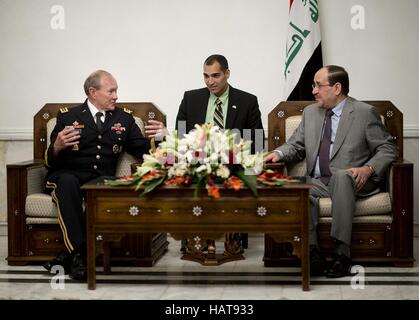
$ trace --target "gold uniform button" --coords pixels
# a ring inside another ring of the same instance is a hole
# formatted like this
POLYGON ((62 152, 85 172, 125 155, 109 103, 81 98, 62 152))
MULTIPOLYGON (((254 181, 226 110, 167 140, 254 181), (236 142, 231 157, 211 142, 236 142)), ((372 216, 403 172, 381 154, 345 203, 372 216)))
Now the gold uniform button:
POLYGON ((100 155, 96 155, 96 159, 100 159, 101 158, 100 155))
POLYGON ((97 149, 99 149, 100 151, 101 147, 100 145, 99 145, 97 145, 97 149))
POLYGON ((96 170, 97 169, 97 165, 94 165, 93 168, 94 169, 96 170))
POLYGON ((102 139, 102 135, 100 135, 99 134, 98 139, 102 139))

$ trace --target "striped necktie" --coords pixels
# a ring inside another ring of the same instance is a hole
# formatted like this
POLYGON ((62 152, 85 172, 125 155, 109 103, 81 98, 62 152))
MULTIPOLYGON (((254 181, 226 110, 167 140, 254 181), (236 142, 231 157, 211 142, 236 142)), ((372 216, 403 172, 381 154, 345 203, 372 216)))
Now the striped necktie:
POLYGON ((321 176, 321 180, 326 186, 329 182, 330 178, 332 174, 330 170, 330 160, 329 153, 330 155, 331 137, 331 118, 334 114, 332 110, 328 109, 326 113, 325 120, 325 126, 324 131, 319 150, 319 164, 321 176))
POLYGON ((220 99, 218 97, 216 101, 215 100, 216 107, 214 113, 214 124, 220 128, 220 129, 224 129, 224 120, 222 107, 222 103, 220 99))

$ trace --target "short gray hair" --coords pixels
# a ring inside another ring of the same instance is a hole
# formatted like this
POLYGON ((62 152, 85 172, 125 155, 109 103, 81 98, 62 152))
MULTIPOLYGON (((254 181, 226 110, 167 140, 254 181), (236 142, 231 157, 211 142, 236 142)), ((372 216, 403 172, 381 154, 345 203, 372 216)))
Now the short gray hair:
POLYGON ((112 77, 112 76, 109 72, 102 70, 97 70, 89 75, 87 79, 85 80, 84 85, 84 90, 87 96, 89 96, 89 89, 92 87, 96 89, 100 89, 101 81, 101 80, 103 76, 108 76, 112 77))

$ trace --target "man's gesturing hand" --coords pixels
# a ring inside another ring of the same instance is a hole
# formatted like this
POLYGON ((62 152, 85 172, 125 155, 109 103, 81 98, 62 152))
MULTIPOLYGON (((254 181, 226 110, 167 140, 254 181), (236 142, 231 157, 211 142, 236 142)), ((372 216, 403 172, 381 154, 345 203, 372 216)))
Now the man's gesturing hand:
POLYGON ((78 130, 75 130, 73 126, 66 126, 63 130, 59 132, 56 139, 54 143, 54 155, 58 155, 59 152, 64 149, 70 146, 72 146, 78 144, 79 142, 80 135, 78 130))
POLYGON ((168 131, 167 129, 162 122, 154 120, 148 120, 148 125, 145 126, 145 132, 148 138, 162 138, 170 133, 168 131))

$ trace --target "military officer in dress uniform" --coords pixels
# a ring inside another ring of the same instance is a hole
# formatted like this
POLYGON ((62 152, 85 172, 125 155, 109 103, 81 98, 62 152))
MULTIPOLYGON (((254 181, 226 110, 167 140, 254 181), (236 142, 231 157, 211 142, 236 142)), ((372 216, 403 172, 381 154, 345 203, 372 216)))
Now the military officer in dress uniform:
POLYGON ((115 175, 117 161, 121 152, 125 150, 140 160, 143 154, 148 152, 150 148, 150 143, 142 134, 129 109, 115 108, 117 97, 117 82, 109 72, 99 70, 92 73, 85 81, 84 88, 87 98, 83 104, 70 109, 62 108, 57 116, 57 123, 51 134, 50 144, 45 154, 45 162, 48 169, 46 180, 46 190, 50 192, 58 210, 58 218, 67 250, 43 266, 49 271, 53 265, 62 265, 71 278, 81 280, 86 278, 85 256, 86 252, 86 228, 85 215, 82 205, 84 197, 79 187, 87 182, 102 176, 111 176, 115 175))

